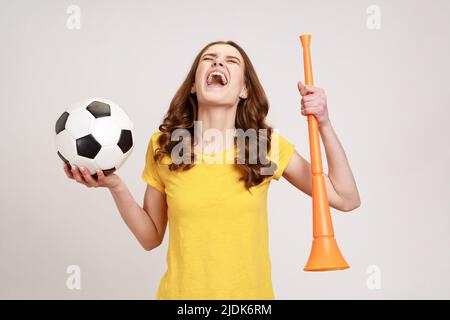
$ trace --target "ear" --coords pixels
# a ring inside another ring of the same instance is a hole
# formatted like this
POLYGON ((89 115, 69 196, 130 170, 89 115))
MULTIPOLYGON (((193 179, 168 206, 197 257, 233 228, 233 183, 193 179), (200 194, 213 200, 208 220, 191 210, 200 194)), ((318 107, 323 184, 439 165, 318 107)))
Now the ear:
POLYGON ((242 99, 247 99, 248 95, 248 90, 246 86, 244 86, 244 87, 241 91, 240 95, 238 96, 242 99))
POLYGON ((190 94, 194 94, 195 92, 195 83, 194 83, 191 88, 190 92, 192 93, 190 94))

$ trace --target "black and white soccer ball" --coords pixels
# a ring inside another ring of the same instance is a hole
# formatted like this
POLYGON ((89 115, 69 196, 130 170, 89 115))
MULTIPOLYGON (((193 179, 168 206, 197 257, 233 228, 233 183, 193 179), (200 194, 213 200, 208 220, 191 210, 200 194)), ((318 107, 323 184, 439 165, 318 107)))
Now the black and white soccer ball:
POLYGON ((133 125, 130 119, 124 111, 115 103, 109 100, 101 98, 91 98, 84 101, 78 102, 70 106, 58 119, 55 126, 56 138, 55 138, 57 153, 60 158, 71 167, 75 165, 79 167, 82 166, 88 169, 91 175, 96 176, 96 169, 102 169, 105 175, 107 175, 119 169, 132 152, 133 148, 133 125))

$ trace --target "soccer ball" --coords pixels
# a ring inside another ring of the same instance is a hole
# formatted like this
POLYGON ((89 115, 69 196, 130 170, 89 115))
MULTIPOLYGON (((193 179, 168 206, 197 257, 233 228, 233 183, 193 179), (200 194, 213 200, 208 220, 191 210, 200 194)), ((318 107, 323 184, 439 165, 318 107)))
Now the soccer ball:
POLYGON ((102 169, 105 175, 107 175, 119 169, 132 152, 133 148, 133 124, 125 112, 116 104, 109 100, 101 98, 91 98, 84 101, 75 103, 63 112, 56 122, 55 129, 56 135, 55 139, 57 154, 63 161, 69 165, 69 169, 73 165, 86 167, 91 175, 97 177, 96 169, 102 169))

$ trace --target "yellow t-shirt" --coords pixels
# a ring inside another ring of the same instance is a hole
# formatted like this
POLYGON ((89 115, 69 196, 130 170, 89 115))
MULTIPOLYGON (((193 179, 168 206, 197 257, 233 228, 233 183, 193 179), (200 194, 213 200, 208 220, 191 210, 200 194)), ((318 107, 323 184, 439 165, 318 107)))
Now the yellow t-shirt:
POLYGON ((165 194, 168 207, 169 241, 167 256, 167 269, 162 278, 155 299, 275 299, 272 285, 269 246, 267 207, 267 192, 271 179, 279 180, 296 147, 274 130, 272 138, 272 148, 267 157, 278 165, 275 173, 259 185, 251 188, 251 193, 244 187, 244 182, 238 180, 241 175, 232 163, 225 162, 212 164, 217 154, 225 157, 235 151, 233 147, 213 154, 195 152, 199 156, 203 156, 203 163, 195 163, 194 167, 186 171, 173 172, 169 170, 170 157, 164 156, 162 163, 155 163, 153 156, 155 150, 158 146, 157 139, 161 132, 157 131, 152 134, 147 149, 145 167, 140 177, 147 183, 165 194))

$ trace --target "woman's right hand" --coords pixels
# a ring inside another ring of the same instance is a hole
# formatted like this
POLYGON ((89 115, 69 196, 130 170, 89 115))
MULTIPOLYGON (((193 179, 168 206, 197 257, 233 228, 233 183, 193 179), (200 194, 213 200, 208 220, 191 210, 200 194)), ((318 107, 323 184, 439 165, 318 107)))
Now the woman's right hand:
POLYGON ((110 175, 105 176, 102 170, 97 170, 97 179, 94 178, 87 169, 82 167, 78 168, 76 165, 72 165, 72 169, 71 171, 66 163, 64 163, 64 170, 68 178, 77 181, 77 182, 86 186, 90 188, 95 187, 95 188, 100 187, 105 187, 111 189, 117 188, 121 182, 121 178, 114 173, 108 174, 110 175))

